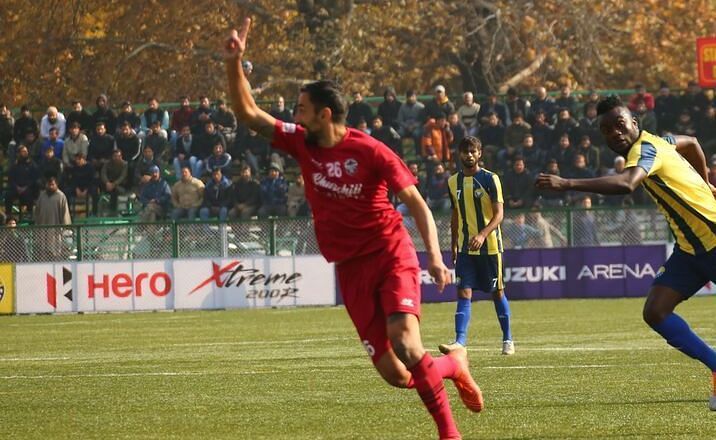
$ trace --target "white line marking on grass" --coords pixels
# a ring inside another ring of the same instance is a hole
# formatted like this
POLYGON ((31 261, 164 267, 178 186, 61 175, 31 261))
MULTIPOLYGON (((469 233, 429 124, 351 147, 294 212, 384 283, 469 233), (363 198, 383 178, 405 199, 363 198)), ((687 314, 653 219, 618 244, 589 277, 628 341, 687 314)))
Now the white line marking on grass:
POLYGON ((35 358, 0 358, 0 362, 14 362, 35 361, 49 361, 66 360, 70 360, 70 357, 37 357, 35 358))
MULTIPOLYGON (((592 368, 623 368, 625 364, 584 364, 582 365, 534 365, 512 366, 491 366, 479 367, 483 369, 491 369, 495 370, 502 369, 579 369, 583 368, 587 369, 592 368)), ((635 364, 631 363, 627 365, 631 367, 636 366, 654 366, 677 365, 684 365, 681 363, 641 363, 635 364)))
POLYGON ((295 339, 266 341, 247 341, 225 342, 208 342, 186 343, 171 344, 171 346, 178 347, 210 346, 239 345, 239 346, 246 345, 265 345, 270 346, 284 344, 305 344, 319 342, 355 340, 358 344, 357 338, 349 337, 334 337, 332 338, 295 339))
POLYGON ((198 376, 211 374, 208 372, 157 372, 153 373, 150 372, 146 373, 108 373, 86 374, 53 375, 38 375, 34 376, 24 375, 0 376, 0 379, 4 380, 23 379, 48 379, 81 378, 91 378, 114 377, 139 377, 160 376, 164 377, 181 376, 198 376))
MULTIPOLYGON (((625 346, 603 347, 535 347, 533 348, 521 346, 518 347, 518 351, 523 352, 527 351, 536 352, 590 352, 595 351, 599 352, 604 351, 651 351, 670 350, 672 349, 666 345, 662 346, 647 347, 639 346, 625 346)), ((468 348, 468 351, 485 352, 492 352, 497 349, 491 348, 468 348)))

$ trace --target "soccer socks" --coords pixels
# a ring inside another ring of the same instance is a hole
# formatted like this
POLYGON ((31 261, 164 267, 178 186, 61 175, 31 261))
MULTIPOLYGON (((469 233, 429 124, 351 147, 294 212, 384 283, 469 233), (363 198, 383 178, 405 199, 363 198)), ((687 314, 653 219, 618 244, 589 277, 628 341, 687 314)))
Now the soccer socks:
POLYGON ((467 335, 467 331, 471 316, 471 299, 462 298, 458 298, 455 316, 455 322, 456 342, 466 347, 467 335))
POLYGON ((428 352, 418 363, 409 369, 412 375, 416 389, 421 399, 434 420, 438 428, 440 438, 444 438, 459 437, 460 435, 454 422, 449 403, 448 398, 438 366, 435 365, 435 361, 428 352))
MULTIPOLYGON (((458 366, 457 362, 452 357, 448 356, 440 356, 433 359, 435 367, 442 378, 454 379, 458 366)), ((415 381, 412 374, 405 388, 410 389, 415 388, 415 381)))
POLYGON ((709 368, 712 372, 716 371, 716 352, 692 331, 688 324, 679 316, 675 313, 671 313, 659 324, 651 327, 666 340, 668 344, 690 357, 699 360, 709 368))
POLYGON ((500 299, 494 300, 494 305, 497 316, 503 335, 503 341, 513 340, 512 339, 510 321, 510 310, 509 303, 506 296, 503 294, 500 299))

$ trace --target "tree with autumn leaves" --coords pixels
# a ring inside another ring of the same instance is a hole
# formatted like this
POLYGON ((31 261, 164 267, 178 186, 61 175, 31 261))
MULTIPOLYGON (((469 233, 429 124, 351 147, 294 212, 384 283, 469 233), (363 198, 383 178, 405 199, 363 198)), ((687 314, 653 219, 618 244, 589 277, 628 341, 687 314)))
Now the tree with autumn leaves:
POLYGON ((73 98, 92 103, 97 93, 106 93, 118 100, 145 102, 152 95, 171 102, 181 95, 222 97, 226 91, 219 47, 229 28, 236 26, 241 16, 250 14, 255 23, 248 55, 255 67, 251 80, 263 99, 279 93, 294 96, 299 83, 319 77, 336 78, 347 89, 360 89, 369 94, 381 94, 386 85, 427 91, 439 81, 453 91, 504 92, 510 85, 527 92, 540 83, 553 88, 566 83, 575 88, 628 88, 640 81, 653 89, 662 79, 678 89, 695 76, 695 38, 713 33, 716 8, 710 0, 639 1, 607 0, 601 2, 558 0, 531 1, 487 0, 382 0, 216 0, 209 2, 154 0, 4 0, 0 13, 0 100, 14 107, 26 103, 41 108, 52 102, 66 106, 73 98))

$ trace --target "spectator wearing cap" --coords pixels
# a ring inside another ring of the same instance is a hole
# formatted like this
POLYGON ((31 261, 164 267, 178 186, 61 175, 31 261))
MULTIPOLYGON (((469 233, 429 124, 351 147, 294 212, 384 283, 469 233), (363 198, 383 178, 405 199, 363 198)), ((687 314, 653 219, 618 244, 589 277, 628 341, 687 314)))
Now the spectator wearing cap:
POLYGON ((84 108, 80 100, 73 100, 71 104, 73 109, 66 117, 66 124, 67 130, 74 122, 78 123, 82 132, 87 133, 91 133, 93 129, 92 124, 92 117, 84 108))
POLYGON ((417 101, 417 95, 415 91, 411 89, 406 92, 406 100, 401 106, 398 113, 397 120, 399 127, 398 132, 402 138, 409 138, 413 140, 415 152, 415 156, 420 156, 421 148, 422 125, 421 121, 425 106, 421 102, 417 101))
POLYGON ((237 127, 237 120, 232 110, 228 108, 224 100, 220 99, 216 101, 216 110, 212 113, 211 118, 215 123, 217 130, 223 134, 226 140, 227 144, 231 144, 235 139, 237 127))
POLYGON ((49 129, 55 127, 58 131, 58 135, 61 139, 65 137, 66 125, 66 120, 64 115, 54 106, 49 106, 45 115, 42 117, 40 125, 40 135, 41 139, 47 139, 49 136, 49 129))
POLYGON ((421 120, 425 124, 429 118, 433 117, 439 112, 443 112, 446 116, 456 111, 455 110, 455 106, 450 100, 447 94, 446 89, 443 85, 437 85, 434 89, 434 98, 428 102, 425 106, 421 120))
POLYGON ((490 113, 494 113, 505 127, 510 125, 510 120, 506 106, 498 101, 496 93, 491 92, 481 106, 478 116, 481 125, 487 125, 490 113))
POLYGON ((139 115, 133 110, 132 105, 130 101, 124 101, 121 106, 121 109, 118 115, 116 120, 117 132, 112 134, 116 136, 120 131, 122 126, 125 122, 129 124, 131 128, 135 133, 139 133, 141 121, 139 115))
POLYGON ((275 163, 271 163, 266 177, 262 179, 260 184, 261 188, 261 206, 258 212, 259 217, 278 216, 286 216, 287 212, 287 199, 288 185, 281 173, 281 169, 279 165, 275 163))
POLYGON ((170 127, 169 124, 169 116, 167 111, 161 108, 158 99, 155 97, 151 97, 148 101, 148 107, 143 113, 140 120, 140 138, 148 135, 153 124, 157 121, 159 121, 160 127, 160 133, 165 139, 169 139, 168 132, 170 127))
POLYGON ((450 147, 454 138, 447 121, 447 116, 443 111, 438 111, 433 117, 429 118, 424 127, 421 148, 422 146, 421 156, 425 164, 428 177, 429 178, 433 175, 436 165, 451 161, 451 154, 450 147))
POLYGON ((211 121, 212 110, 210 106, 210 99, 206 96, 199 96, 199 106, 194 110, 192 114, 191 121, 192 133, 196 135, 202 132, 205 126, 206 122, 211 121))
POLYGON ((91 200, 92 211, 92 215, 96 215, 98 206, 98 187, 95 175, 95 167, 79 152, 75 157, 75 164, 69 173, 68 183, 67 187, 70 206, 74 207, 78 198, 82 198, 91 200))
POLYGON ((635 92, 629 99, 627 106, 632 112, 636 112, 638 105, 639 101, 643 101, 648 111, 653 111, 655 107, 655 101, 654 97, 651 93, 647 92, 646 88, 643 84, 639 83, 634 86, 635 92))
POLYGON ((352 93, 353 98, 353 102, 349 105, 346 118, 346 122, 350 127, 357 128, 360 120, 369 121, 373 121, 373 111, 370 105, 364 102, 362 93, 357 90, 352 93))
POLYGON ((159 166, 152 166, 149 170, 151 174, 148 182, 141 188, 138 199, 142 206, 142 210, 140 213, 141 220, 145 222, 153 222, 161 219, 165 216, 171 200, 171 190, 166 181, 161 178, 159 166))
POLYGON ((480 109, 480 105, 474 101, 474 96, 472 92, 468 91, 463 93, 463 104, 458 108, 457 113, 460 120, 467 129, 467 134, 471 136, 476 136, 479 129, 479 120, 478 116, 480 109))
POLYGON ((383 97, 383 101, 378 105, 377 115, 381 117, 383 124, 391 127, 397 131, 399 127, 398 120, 398 113, 402 104, 397 98, 396 90, 392 87, 388 87, 384 90, 383 97))
POLYGON ((96 127, 98 122, 103 122, 107 133, 112 134, 116 133, 116 119, 117 117, 114 111, 109 106, 108 96, 104 94, 100 94, 96 99, 96 110, 92 115, 92 126, 96 127))
POLYGON ((31 109, 26 105, 22 105, 19 117, 14 121, 13 132, 13 138, 16 144, 20 144, 24 138, 26 133, 30 131, 34 132, 36 139, 39 133, 39 126, 37 121, 32 116, 31 109))
POLYGON ((109 134, 105 122, 97 121, 94 134, 89 139, 88 155, 87 157, 96 169, 101 169, 102 165, 111 159, 111 155, 115 145, 115 141, 113 136, 109 134))
POLYGON ((229 210, 232 204, 232 185, 230 180, 223 176, 221 169, 218 168, 212 171, 211 178, 204 189, 204 198, 202 207, 199 212, 200 219, 207 221, 210 217, 217 218, 223 222, 227 219, 229 210))

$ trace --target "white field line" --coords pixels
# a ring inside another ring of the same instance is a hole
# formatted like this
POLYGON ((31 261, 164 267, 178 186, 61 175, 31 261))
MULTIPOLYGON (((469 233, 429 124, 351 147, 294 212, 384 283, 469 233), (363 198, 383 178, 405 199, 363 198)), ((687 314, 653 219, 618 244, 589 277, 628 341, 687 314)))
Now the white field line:
MULTIPOLYGON (((478 370, 499 370, 522 369, 526 370, 531 369, 590 369, 613 368, 622 368, 626 366, 623 364, 585 364, 581 365, 577 364, 578 365, 534 365, 512 366, 491 366, 477 367, 478 370)), ((632 364, 634 363, 628 365, 631 366, 645 367, 650 366, 684 365, 687 363, 644 363, 632 364)))
POLYGON ((208 342, 186 343, 171 344, 170 346, 177 347, 188 347, 211 346, 230 346, 234 345, 238 346, 251 345, 263 345, 268 346, 290 344, 304 344, 320 342, 340 341, 355 340, 358 345, 359 342, 357 337, 331 337, 329 338, 318 338, 300 339, 276 340, 268 342, 264 341, 247 341, 225 342, 208 342))
MULTIPOLYGON (((260 371, 250 370, 248 371, 224 372, 209 371, 199 372, 149 372, 127 373, 98 373, 76 374, 30 375, 22 375, 0 376, 0 380, 35 380, 56 379, 79 378, 112 378, 135 377, 178 377, 218 375, 224 376, 229 375, 235 376, 273 374, 284 373, 290 370, 270 370, 260 371)), ((306 370, 302 370, 302 372, 323 372, 328 371, 341 370, 341 366, 334 368, 317 368, 306 370)))

